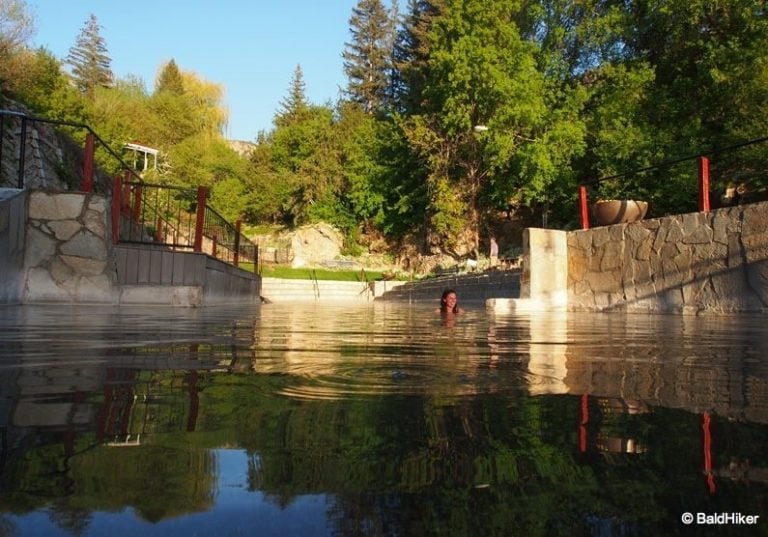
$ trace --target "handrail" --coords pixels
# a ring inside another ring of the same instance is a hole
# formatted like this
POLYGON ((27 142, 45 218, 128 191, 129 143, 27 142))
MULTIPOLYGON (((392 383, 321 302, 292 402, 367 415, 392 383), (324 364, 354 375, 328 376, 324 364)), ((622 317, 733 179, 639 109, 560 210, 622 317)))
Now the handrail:
POLYGON ((625 172, 610 176, 601 177, 597 179, 584 181, 581 185, 592 185, 601 183, 601 182, 638 174, 658 169, 662 169, 682 162, 694 160, 704 157, 716 155, 751 145, 768 141, 768 136, 743 142, 729 146, 713 149, 696 154, 667 161, 654 165, 625 172))
MULTIPOLYGON (((2 159, 2 147, 4 135, 5 123, 2 119, 7 116, 15 117, 20 119, 22 123, 21 130, 24 139, 26 132, 26 121, 34 122, 80 129, 87 131, 87 137, 91 136, 93 140, 98 141, 101 146, 119 163, 122 170, 141 182, 141 176, 116 153, 89 125, 70 121, 45 118, 11 110, 0 109, 0 162, 2 159)), ((25 140, 22 139, 19 163, 19 169, 18 188, 23 188, 24 182, 25 148, 25 140)), ((85 170, 85 174, 92 173, 92 170, 85 170)), ((88 177, 85 177, 84 182, 88 182, 88 177)), ((86 151, 86 159, 89 157, 86 151)))
POLYGON ((243 263, 253 263, 254 272, 258 271, 259 247, 241 233, 239 222, 233 225, 207 203, 208 190, 200 186, 197 190, 184 187, 133 182, 124 182, 116 177, 113 201, 113 214, 119 215, 112 225, 116 229, 115 242, 160 245, 174 249, 188 250, 204 253, 238 267, 243 263))
POLYGON ((235 227, 207 204, 207 188, 192 189, 167 185, 154 185, 145 183, 140 174, 124 161, 89 125, 65 120, 50 119, 11 110, 0 109, 0 163, 2 162, 6 117, 17 118, 20 122, 18 188, 24 188, 25 154, 27 140, 26 131, 28 122, 34 122, 86 130, 83 172, 81 191, 90 192, 93 185, 95 142, 99 143, 119 164, 123 177, 119 175, 106 185, 106 190, 112 190, 112 224, 113 242, 144 243, 161 244, 165 247, 203 251, 203 237, 209 241, 206 247, 211 255, 236 266, 242 262, 253 262, 254 271, 258 271, 259 247, 241 234, 239 221, 235 227), (161 199, 161 193, 166 193, 165 197, 161 199))
POLYGON ((592 180, 583 181, 578 187, 579 209, 582 230, 590 228, 587 187, 597 185, 603 182, 629 176, 666 168, 687 161, 698 160, 698 203, 699 211, 707 213, 710 209, 710 164, 709 157, 768 141, 768 136, 742 142, 719 148, 714 148, 700 153, 666 161, 650 166, 632 170, 618 174, 602 177, 592 180))

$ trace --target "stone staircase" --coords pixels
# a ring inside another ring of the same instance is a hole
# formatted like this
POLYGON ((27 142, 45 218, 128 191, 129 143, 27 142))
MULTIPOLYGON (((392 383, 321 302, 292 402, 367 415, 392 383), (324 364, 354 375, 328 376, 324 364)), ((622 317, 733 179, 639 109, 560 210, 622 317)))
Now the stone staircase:
POLYGON ((461 302, 483 302, 488 299, 497 298, 520 298, 520 269, 514 270, 500 270, 477 273, 450 275, 407 283, 384 293, 379 300, 432 301, 438 306, 442 292, 446 289, 454 289, 457 293, 461 302))

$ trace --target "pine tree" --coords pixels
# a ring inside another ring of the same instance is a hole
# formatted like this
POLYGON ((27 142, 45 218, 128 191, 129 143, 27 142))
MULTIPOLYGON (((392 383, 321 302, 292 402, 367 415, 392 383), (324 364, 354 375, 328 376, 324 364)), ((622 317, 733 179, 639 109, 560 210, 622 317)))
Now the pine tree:
POLYGON ((294 123, 305 115, 308 108, 308 103, 306 97, 306 88, 300 64, 297 64, 291 81, 288 95, 281 101, 280 106, 275 118, 275 124, 278 126, 283 126, 294 123))
POLYGON ((388 97, 390 85, 393 46, 392 39, 394 22, 380 0, 359 0, 350 19, 350 32, 353 40, 345 44, 345 49, 342 55, 344 59, 344 69, 349 81, 347 93, 351 100, 362 104, 365 111, 371 113, 379 110, 388 104, 388 97))
POLYGON ((114 78, 110 66, 111 60, 108 54, 105 40, 100 34, 100 26, 95 15, 91 14, 80 33, 74 46, 70 50, 65 62, 72 66, 72 74, 79 89, 88 96, 92 95, 96 87, 111 87, 114 78))
POLYGON ((393 94, 396 107, 402 111, 412 114, 419 113, 422 100, 421 92, 427 76, 427 61, 429 56, 428 35, 431 24, 435 17, 445 10, 442 0, 409 0, 407 13, 403 18, 402 23, 397 29, 393 53, 393 94))
POLYGON ((155 91, 158 93, 166 91, 178 95, 184 94, 184 88, 183 77, 177 65, 172 58, 168 63, 165 64, 157 78, 155 86, 155 91))

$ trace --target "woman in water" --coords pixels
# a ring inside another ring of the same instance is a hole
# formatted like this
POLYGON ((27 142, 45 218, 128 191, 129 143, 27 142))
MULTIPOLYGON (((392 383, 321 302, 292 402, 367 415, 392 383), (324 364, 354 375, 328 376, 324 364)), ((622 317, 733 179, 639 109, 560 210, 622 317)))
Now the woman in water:
POLYGON ((443 315, 451 315, 460 313, 463 311, 458 305, 458 298, 455 290, 451 289, 446 289, 442 294, 439 312, 443 315))

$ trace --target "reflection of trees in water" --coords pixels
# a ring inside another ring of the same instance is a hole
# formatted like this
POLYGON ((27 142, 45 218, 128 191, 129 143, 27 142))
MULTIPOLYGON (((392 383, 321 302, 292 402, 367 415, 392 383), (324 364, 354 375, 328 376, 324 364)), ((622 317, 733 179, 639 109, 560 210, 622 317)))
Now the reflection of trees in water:
MULTIPOLYGON (((683 411, 651 408, 647 413, 618 412, 593 400, 588 451, 578 453, 580 397, 551 396, 507 398, 488 396, 446 405, 424 397, 388 398, 371 402, 315 402, 300 411, 287 411, 263 420, 281 422, 263 437, 256 434, 248 441, 259 454, 253 457, 252 485, 265 491, 284 505, 297 495, 322 492, 335 495, 328 515, 339 535, 502 535, 506 534, 565 535, 589 534, 609 526, 615 532, 654 533, 659 528, 667 530, 684 510, 711 510, 714 500, 723 508, 756 509, 767 496, 765 486, 732 487, 726 498, 713 500, 707 490, 701 468, 701 417, 683 411), (648 448, 644 454, 605 451, 595 440, 599 434, 631 436, 648 448)), ((758 447, 768 443, 768 430, 763 426, 748 427, 735 436, 747 439, 752 447, 740 455, 767 464, 758 447)), ((729 458, 727 444, 732 432, 722 430, 723 440, 715 443, 715 460, 729 458)), ((742 429, 744 424, 728 423, 729 428, 742 429)))
POLYGON ((70 506, 65 502, 61 502, 53 505, 49 510, 49 517, 54 524, 72 536, 80 536, 86 534, 91 522, 93 518, 92 510, 70 506))

